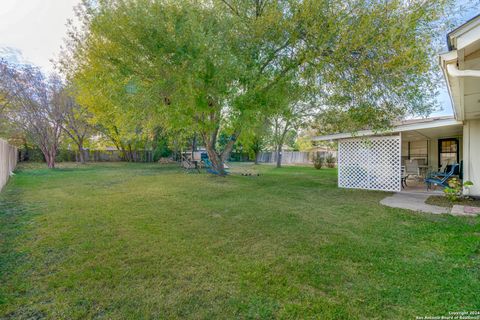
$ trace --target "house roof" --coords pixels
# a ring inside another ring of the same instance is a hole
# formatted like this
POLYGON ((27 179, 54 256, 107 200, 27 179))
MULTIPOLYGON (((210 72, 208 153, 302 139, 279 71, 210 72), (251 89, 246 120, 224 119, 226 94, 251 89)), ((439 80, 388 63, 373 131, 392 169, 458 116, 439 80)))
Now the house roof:
POLYGON ((442 117, 437 117, 418 119, 414 119, 399 121, 393 124, 392 128, 381 132, 377 132, 372 130, 361 130, 355 133, 340 133, 328 135, 318 136, 311 139, 314 141, 324 141, 345 139, 355 137, 369 136, 380 135, 392 134, 401 132, 422 130, 446 127, 455 126, 461 126, 464 124, 460 121, 457 121, 454 117, 450 116, 444 116, 442 117))
POLYGON ((463 47, 468 43, 467 39, 458 43, 458 39, 463 36, 467 33, 474 33, 476 29, 480 26, 480 13, 474 17, 470 19, 460 26, 453 30, 447 34, 447 43, 449 51, 461 49, 463 47))
POLYGON ((456 119, 461 120, 466 120, 480 118, 480 15, 478 15, 452 31, 447 36, 447 40, 449 52, 440 55, 440 62, 451 100, 456 119))

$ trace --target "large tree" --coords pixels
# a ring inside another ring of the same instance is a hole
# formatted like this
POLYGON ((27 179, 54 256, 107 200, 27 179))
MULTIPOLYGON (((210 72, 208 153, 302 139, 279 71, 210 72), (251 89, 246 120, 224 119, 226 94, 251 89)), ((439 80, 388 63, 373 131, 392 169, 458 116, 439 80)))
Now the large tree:
MULTIPOLYGON (((279 114, 271 100, 277 94, 282 95, 285 83, 292 81, 301 84, 307 83, 316 91, 314 97, 328 111, 332 111, 353 129, 365 126, 386 126, 391 119, 410 113, 418 114, 428 111, 434 89, 432 82, 432 29, 447 1, 430 0, 406 1, 401 0, 383 1, 357 0, 336 1, 318 0, 215 0, 208 1, 187 0, 97 0, 84 2, 80 15, 82 26, 72 31, 63 60, 63 68, 79 89, 79 101, 88 107, 100 109, 107 114, 123 113, 132 117, 151 119, 154 115, 164 129, 179 130, 184 128, 200 134, 216 171, 224 174, 223 162, 227 159, 242 130, 267 116, 279 114), (218 138, 220 132, 228 133, 230 140, 219 149, 218 138)), ((294 93, 287 105, 292 106, 306 99, 294 93)))

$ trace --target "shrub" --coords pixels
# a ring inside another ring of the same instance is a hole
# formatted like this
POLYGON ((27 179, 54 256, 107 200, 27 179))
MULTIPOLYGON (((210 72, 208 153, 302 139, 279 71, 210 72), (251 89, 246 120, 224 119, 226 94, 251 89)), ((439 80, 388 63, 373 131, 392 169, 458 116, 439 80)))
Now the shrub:
POLYGON ((320 153, 316 153, 313 158, 313 162, 315 169, 320 169, 324 166, 325 160, 321 155, 320 153))
POLYGON ((336 163, 336 159, 333 155, 329 154, 326 159, 327 166, 330 168, 334 168, 336 163))
POLYGON ((453 178, 448 181, 448 187, 444 188, 444 194, 447 199, 451 202, 456 202, 460 199, 464 197, 463 192, 466 188, 467 189, 474 185, 471 181, 466 181, 463 183, 457 178, 453 178))

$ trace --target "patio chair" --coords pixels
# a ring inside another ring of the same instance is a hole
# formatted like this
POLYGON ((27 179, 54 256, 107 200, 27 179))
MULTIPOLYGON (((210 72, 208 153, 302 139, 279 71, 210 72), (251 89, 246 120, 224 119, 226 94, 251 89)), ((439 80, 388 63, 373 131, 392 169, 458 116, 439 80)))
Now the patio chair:
POLYGON ((409 160, 405 162, 405 173, 406 177, 405 180, 408 179, 409 176, 414 176, 418 178, 420 175, 420 169, 417 160, 409 160))
POLYGON ((460 168, 460 164, 455 164, 445 167, 447 168, 445 172, 439 172, 431 173, 425 180, 425 182, 427 186, 427 190, 431 189, 432 184, 441 186, 443 188, 448 187, 448 180, 454 176, 458 174, 460 168))
POLYGON ((446 162, 444 162, 439 169, 439 172, 445 172, 447 170, 447 166, 449 165, 448 161, 446 162))
POLYGON ((198 167, 198 162, 193 160, 193 161, 189 158, 185 156, 182 155, 181 165, 185 172, 187 173, 196 172, 200 173, 200 171, 198 167))
MULTIPOLYGON (((207 171, 208 172, 212 174, 217 174, 215 175, 221 174, 216 170, 214 169, 212 164, 210 160, 207 158, 202 159, 202 160, 207 171)), ((224 170, 227 175, 231 173, 228 171, 229 167, 224 163, 224 170)))

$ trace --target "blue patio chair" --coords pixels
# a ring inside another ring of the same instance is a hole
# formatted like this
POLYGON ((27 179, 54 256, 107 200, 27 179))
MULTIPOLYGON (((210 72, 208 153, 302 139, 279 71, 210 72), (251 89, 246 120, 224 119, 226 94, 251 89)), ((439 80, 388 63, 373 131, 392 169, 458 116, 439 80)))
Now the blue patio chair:
POLYGON ((438 185, 442 187, 443 188, 448 187, 448 180, 454 176, 459 174, 460 169, 460 165, 458 164, 454 164, 452 165, 447 167, 445 171, 446 172, 436 172, 429 174, 429 175, 425 180, 426 186, 427 184, 427 189, 430 189, 432 185, 438 185))
MULTIPOLYGON (((214 169, 212 164, 208 157, 207 158, 203 158, 202 160, 206 169, 208 173, 219 175, 220 173, 216 170, 214 169)), ((225 173, 228 175, 229 173, 230 172, 226 169, 228 168, 224 168, 225 173)))

